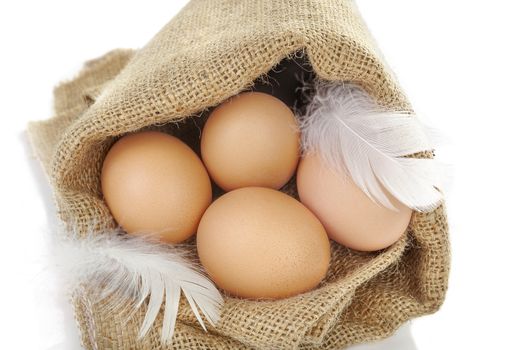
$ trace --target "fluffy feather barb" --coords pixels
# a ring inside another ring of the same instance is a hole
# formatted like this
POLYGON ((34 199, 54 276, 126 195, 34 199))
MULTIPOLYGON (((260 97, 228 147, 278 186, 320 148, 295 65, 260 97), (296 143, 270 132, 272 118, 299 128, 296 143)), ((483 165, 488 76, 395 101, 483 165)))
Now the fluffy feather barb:
POLYGON ((407 206, 418 211, 426 211, 434 209, 442 201, 442 194, 436 189, 439 185, 439 178, 434 159, 409 159, 405 156, 432 149, 423 128, 416 117, 407 112, 388 111, 378 105, 364 90, 353 84, 337 82, 318 82, 314 87, 315 91, 301 118, 301 124, 304 152, 318 152, 326 163, 335 170, 347 175, 373 200, 389 208, 394 208, 385 194, 385 189, 407 206))
POLYGON ((185 296, 200 324, 206 330, 205 325, 200 313, 213 325, 218 321, 223 300, 215 286, 191 263, 182 247, 172 248, 149 240, 143 237, 124 235, 116 232, 92 233, 82 237, 71 233, 64 234, 58 245, 59 251, 55 253, 60 267, 72 289, 85 284, 101 299, 111 297, 110 307, 114 308, 131 300, 138 309, 148 299, 146 313, 138 337, 145 336, 153 324, 164 302, 164 314, 161 338, 164 343, 173 338, 181 291, 185 296))

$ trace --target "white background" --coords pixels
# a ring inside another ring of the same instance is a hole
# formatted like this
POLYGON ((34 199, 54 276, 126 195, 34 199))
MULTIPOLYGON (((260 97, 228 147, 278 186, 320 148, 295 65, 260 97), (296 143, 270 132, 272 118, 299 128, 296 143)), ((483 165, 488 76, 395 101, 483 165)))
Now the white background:
MULTIPOLYGON (((360 0, 359 4, 363 15, 419 114, 428 122, 448 135, 447 144, 437 153, 441 159, 455 165, 454 182, 447 195, 453 253, 449 292, 445 304, 437 314, 416 320, 384 349, 409 349, 412 338, 419 350, 448 349, 523 349, 524 304, 523 269, 525 175, 524 162, 525 26, 523 1, 443 0, 360 0)), ((30 155, 23 132, 28 121, 51 117, 52 89, 58 81, 71 77, 86 59, 94 58, 116 47, 139 48, 175 14, 186 1, 57 1, 20 0, 0 3, 0 128, 1 175, 0 210, 2 231, 0 235, 0 349, 75 349, 77 340, 75 324, 55 304, 56 299, 64 301, 53 288, 55 284, 46 266, 46 238, 52 226, 48 219, 54 216, 50 190, 38 165, 30 155)))

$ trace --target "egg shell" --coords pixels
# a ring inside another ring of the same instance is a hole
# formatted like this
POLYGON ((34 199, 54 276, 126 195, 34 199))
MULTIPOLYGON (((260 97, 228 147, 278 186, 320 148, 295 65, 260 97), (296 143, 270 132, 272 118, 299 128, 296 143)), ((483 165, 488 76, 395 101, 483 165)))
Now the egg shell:
POLYGON ((148 131, 124 136, 114 144, 105 158, 101 174, 101 182, 104 198, 115 220, 130 234, 151 234, 166 242, 175 243, 183 241, 195 233, 200 219, 212 200, 211 182, 204 166, 196 154, 185 144, 177 138, 161 132, 148 131))
POLYGON ((202 218, 197 232, 197 247, 200 261, 211 278, 219 287, 236 296, 257 299, 272 299, 288 297, 307 291, 317 286, 326 274, 330 259, 330 247, 328 238, 322 225, 316 217, 297 200, 281 192, 266 188, 253 187, 238 189, 227 193, 212 203, 202 218))
POLYGON ((297 180, 298 191, 301 202, 311 210, 322 222, 330 238, 345 246, 362 251, 376 251, 387 247, 398 241, 408 227, 412 214, 412 210, 401 203, 391 195, 387 193, 389 199, 397 211, 389 209, 374 202, 354 183, 350 177, 346 177, 329 168, 319 156, 313 153, 304 156, 298 167, 297 180))
POLYGON ((201 142, 201 152, 203 160, 212 178, 218 186, 227 191, 242 187, 259 186, 279 189, 293 176, 299 160, 300 152, 300 145, 298 125, 293 113, 282 101, 268 94, 257 92, 247 92, 236 96, 223 103, 213 110, 204 127, 201 142))

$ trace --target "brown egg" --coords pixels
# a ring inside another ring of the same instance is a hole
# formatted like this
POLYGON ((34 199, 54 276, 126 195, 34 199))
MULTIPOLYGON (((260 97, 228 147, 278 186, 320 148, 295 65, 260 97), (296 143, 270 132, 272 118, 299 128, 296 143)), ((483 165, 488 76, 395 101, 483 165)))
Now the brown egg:
POLYGON ((203 160, 212 178, 220 187, 226 191, 242 187, 257 186, 279 189, 292 177, 298 164, 300 145, 297 122, 292 111, 280 100, 268 94, 256 92, 248 92, 236 96, 214 109, 206 123, 203 132, 201 142, 201 151, 203 160))
POLYGON ((399 211, 394 211, 374 202, 362 191, 354 183, 350 177, 346 178, 325 166, 324 162, 316 155, 311 154, 304 157, 300 162, 297 174, 297 185, 301 202, 311 210, 322 222, 330 238, 345 246, 362 251, 373 251, 385 248, 398 241, 407 228, 413 211, 401 203, 391 195, 387 194, 390 201, 399 211))
POLYGON ((165 133, 155 132, 141 132, 123 137, 113 145, 106 157, 103 166, 101 176, 102 191, 106 202, 116 221, 130 234, 151 234, 166 242, 177 243, 186 239, 196 232, 200 218, 211 202, 211 182, 203 165, 199 158, 188 146, 178 139, 165 133))
POLYGON ((206 211, 199 225, 197 236, 197 247, 200 260, 213 281, 220 287, 234 295, 247 298, 262 299, 282 298, 305 292, 315 287, 324 277, 328 268, 330 257, 330 245, 325 230, 317 218, 297 200, 281 192, 269 188, 252 187, 234 190, 217 199, 206 211))

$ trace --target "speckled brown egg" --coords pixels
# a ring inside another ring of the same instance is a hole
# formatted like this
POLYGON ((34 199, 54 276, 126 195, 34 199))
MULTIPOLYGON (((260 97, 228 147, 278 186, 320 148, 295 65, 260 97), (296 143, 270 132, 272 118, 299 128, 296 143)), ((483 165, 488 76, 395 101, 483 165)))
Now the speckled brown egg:
POLYGON ((279 189, 293 176, 298 163, 300 152, 300 145, 298 125, 293 112, 282 101, 268 94, 257 92, 247 92, 233 97, 215 108, 209 117, 204 127, 201 142, 201 151, 203 160, 213 180, 223 189, 227 191, 242 187, 257 186, 279 189))
POLYGON ((146 234, 155 236, 164 242, 177 243, 183 241, 195 233, 200 219, 212 199, 211 183, 206 170, 198 156, 184 143, 177 138, 164 133, 151 131, 127 135, 118 140, 110 150, 105 158, 101 174, 101 182, 104 198, 115 220, 130 234, 146 234))
POLYGON ((376 251, 387 247, 398 241, 408 227, 412 215, 412 211, 387 192, 387 196, 396 210, 389 209, 371 200, 350 178, 338 173, 327 166, 317 154, 308 154, 301 160, 297 174, 297 185, 301 202, 313 212, 323 224, 330 238, 345 246, 362 251, 376 251))
POLYGON ((249 187, 232 191, 217 199, 206 211, 198 227, 197 244, 199 258, 211 278, 219 287, 236 296, 257 299, 272 299, 288 297, 307 291, 317 286, 326 274, 330 259, 330 247, 328 238, 322 224, 308 209, 295 199, 281 192, 272 189, 256 187, 249 187))

